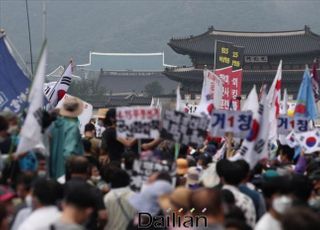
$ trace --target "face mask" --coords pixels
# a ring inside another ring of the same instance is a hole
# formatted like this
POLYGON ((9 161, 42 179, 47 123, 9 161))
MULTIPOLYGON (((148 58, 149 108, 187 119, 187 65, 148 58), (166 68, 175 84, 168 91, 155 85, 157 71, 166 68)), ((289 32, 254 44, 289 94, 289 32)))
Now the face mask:
POLYGON ((32 207, 32 196, 31 195, 27 195, 25 199, 25 200, 27 207, 32 207))
POLYGON ((282 214, 291 207, 292 203, 292 199, 290 197, 286 196, 282 195, 284 196, 281 196, 274 198, 272 202, 272 206, 275 211, 280 214, 282 214))
POLYGON ((91 176, 91 180, 95 181, 99 181, 101 178, 101 176, 91 176))
POLYGON ((38 172, 38 176, 41 177, 46 177, 46 171, 41 170, 39 171, 38 172))
POLYGON ((313 197, 315 198, 311 198, 308 202, 309 206, 313 208, 318 209, 320 208, 320 197, 313 197))

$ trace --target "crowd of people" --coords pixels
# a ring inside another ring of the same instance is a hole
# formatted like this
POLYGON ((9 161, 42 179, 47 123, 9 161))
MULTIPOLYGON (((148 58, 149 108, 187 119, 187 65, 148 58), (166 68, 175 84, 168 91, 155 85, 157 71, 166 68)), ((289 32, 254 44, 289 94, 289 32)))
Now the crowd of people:
MULTIPOLYGON (((109 109, 104 119, 105 129, 100 139, 96 137, 94 121, 85 126, 84 134, 80 135, 78 117, 82 110, 81 103, 77 98, 69 98, 64 103, 61 109, 42 114, 43 144, 31 151, 17 155, 15 151, 19 140, 20 117, 10 112, 0 112, 0 121, 1 182, 0 191, 0 229, 25 230, 46 229, 50 230, 107 229, 113 230, 138 229, 164 229, 259 230, 320 230, 320 159, 318 153, 308 154, 301 152, 296 154, 294 149, 278 144, 273 158, 261 161, 252 169, 247 162, 241 159, 233 160, 228 155, 224 138, 209 138, 199 148, 181 145, 175 158, 176 145, 170 141, 161 139, 151 140, 141 140, 116 138, 116 109, 109 109), (152 172, 140 189, 132 186, 132 178, 135 172, 133 165, 141 156, 159 162, 164 162, 174 166, 174 173, 165 171, 152 172)), ((234 141, 228 152, 236 152, 240 145, 234 141)))

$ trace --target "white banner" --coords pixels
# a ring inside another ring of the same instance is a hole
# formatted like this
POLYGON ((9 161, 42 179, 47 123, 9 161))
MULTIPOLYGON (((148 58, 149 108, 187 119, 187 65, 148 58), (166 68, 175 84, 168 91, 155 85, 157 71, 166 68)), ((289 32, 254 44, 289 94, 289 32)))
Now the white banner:
POLYGON ((307 118, 302 118, 304 117, 298 118, 296 118, 290 117, 286 115, 280 115, 278 118, 278 134, 287 135, 293 130, 298 133, 301 132, 305 132, 309 130, 308 125, 309 122, 307 118))
POLYGON ((117 132, 117 137, 126 138, 147 139, 151 139, 149 138, 155 139, 159 137, 160 121, 160 111, 158 108, 154 108, 147 106, 138 106, 134 107, 122 107, 116 108, 117 132))
POLYGON ((252 112, 248 111, 237 111, 219 110, 215 110, 212 115, 211 117, 210 126, 210 132, 212 136, 224 136, 226 132, 232 132, 234 135, 234 137, 245 138, 248 134, 250 130, 252 118, 252 112))

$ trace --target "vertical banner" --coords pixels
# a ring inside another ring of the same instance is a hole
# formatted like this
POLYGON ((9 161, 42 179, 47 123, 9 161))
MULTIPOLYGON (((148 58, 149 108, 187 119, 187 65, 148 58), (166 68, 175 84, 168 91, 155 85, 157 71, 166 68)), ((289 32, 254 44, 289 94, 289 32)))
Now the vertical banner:
POLYGON ((232 105, 234 110, 240 110, 240 100, 235 99, 239 96, 241 96, 242 84, 242 80, 243 72, 242 68, 244 52, 244 47, 234 46, 233 45, 232 56, 232 73, 230 79, 229 85, 230 89, 230 95, 229 99, 232 101, 232 105))
POLYGON ((215 43, 214 67, 215 73, 222 81, 223 86, 222 93, 222 98, 221 103, 219 108, 227 110, 229 108, 230 90, 229 84, 231 75, 232 75, 232 62, 233 44, 229 42, 220 41, 216 40, 215 43))
POLYGON ((10 52, 10 48, 5 41, 5 37, 0 35, 0 111, 9 110, 17 114, 22 112, 27 105, 27 96, 29 93, 30 81, 27 77, 19 67, 13 56, 12 56, 10 52))
POLYGON ((230 101, 234 110, 240 110, 240 102, 236 98, 241 95, 242 81, 242 67, 244 51, 244 47, 235 46, 232 43, 220 41, 216 41, 215 46, 215 53, 214 57, 215 59, 214 64, 215 68, 215 72, 223 82, 223 94, 220 108, 226 110, 230 109, 230 101))

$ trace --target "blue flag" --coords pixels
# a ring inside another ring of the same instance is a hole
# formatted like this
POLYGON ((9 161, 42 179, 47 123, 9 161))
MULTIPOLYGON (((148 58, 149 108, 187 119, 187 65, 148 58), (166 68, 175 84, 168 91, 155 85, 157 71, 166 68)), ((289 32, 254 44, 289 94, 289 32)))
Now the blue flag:
POLYGON ((313 92, 312 80, 308 68, 306 68, 301 85, 300 86, 297 98, 297 104, 296 104, 294 116, 297 117, 304 117, 311 120, 315 120, 318 116, 317 108, 313 92))
POLYGON ((27 97, 30 84, 30 81, 17 64, 15 60, 10 53, 6 44, 4 40, 4 36, 0 38, 0 111, 9 110, 15 113, 20 113, 25 107, 27 103, 27 97))

